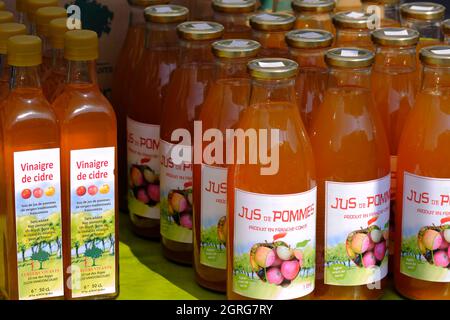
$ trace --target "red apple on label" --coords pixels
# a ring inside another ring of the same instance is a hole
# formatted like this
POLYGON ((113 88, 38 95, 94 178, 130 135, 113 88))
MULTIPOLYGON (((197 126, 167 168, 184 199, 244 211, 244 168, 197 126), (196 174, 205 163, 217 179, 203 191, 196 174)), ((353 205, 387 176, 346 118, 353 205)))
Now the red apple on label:
POLYGON ((81 186, 76 189, 76 194, 80 197, 85 195, 86 193, 86 188, 83 186, 81 186))
POLYGON ((24 199, 28 199, 30 198, 32 193, 30 189, 24 189, 21 194, 22 198, 24 199))
POLYGON ((93 185, 91 185, 88 189, 88 193, 92 196, 96 195, 98 191, 98 190, 97 186, 93 185))
POLYGON ((35 188, 33 191, 33 196, 36 198, 41 198, 43 195, 43 190, 40 188, 35 188))

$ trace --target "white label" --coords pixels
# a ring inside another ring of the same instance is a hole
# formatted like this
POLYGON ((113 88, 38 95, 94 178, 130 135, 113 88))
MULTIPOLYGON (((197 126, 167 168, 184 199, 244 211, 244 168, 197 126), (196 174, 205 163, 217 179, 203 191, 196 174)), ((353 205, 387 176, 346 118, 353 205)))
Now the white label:
POLYGON ((231 4, 238 4, 245 3, 248 1, 240 0, 222 0, 222 3, 231 4))
POLYGON ((160 129, 159 125, 153 125, 137 122, 128 117, 127 122, 127 153, 129 185, 128 200, 128 204, 129 212, 142 217, 154 219, 159 219, 160 215, 160 210, 159 206, 160 198, 160 184, 159 179, 160 169, 159 146, 159 139, 160 129))
POLYGON ((431 50, 434 54, 441 55, 450 55, 450 49, 444 49, 440 50, 431 50))
POLYGON ((323 37, 322 34, 315 32, 304 32, 306 33, 301 33, 300 32, 299 37, 303 38, 312 39, 322 38, 323 37))
POLYGON ((325 283, 331 285, 348 286, 365 285, 381 280, 387 275, 388 267, 388 252, 390 201, 390 175, 380 179, 357 183, 344 183, 327 181, 325 189, 325 283))
POLYGON ((235 191, 234 218, 233 291, 243 296, 258 299, 293 299, 305 296, 314 291, 315 269, 316 196, 316 188, 309 191, 297 194, 279 195, 256 194, 237 189, 235 191))
POLYGON ((268 14, 261 14, 257 16, 258 19, 263 20, 273 21, 282 19, 284 18, 279 16, 268 14))
POLYGON ((265 62, 259 61, 258 63, 260 67, 266 68, 270 68, 285 67, 284 63, 282 62, 265 62))
POLYGON ((410 7, 410 10, 425 11, 429 11, 434 9, 434 6, 422 6, 414 5, 410 7))
POLYGON ((349 13, 345 16, 352 18, 358 19, 365 16, 365 14, 360 12, 351 12, 349 13))
POLYGON ((450 282, 450 263, 449 259, 450 249, 450 179, 441 179, 418 176, 405 171, 404 176, 402 221, 402 242, 400 256, 400 269, 401 273, 410 277, 426 281, 439 282, 450 282))
POLYGON ((231 47, 236 47, 243 48, 248 46, 249 45, 249 41, 241 40, 232 40, 229 44, 228 46, 231 47))
POLYGON ((115 185, 115 147, 110 147, 75 150, 70 150, 70 193, 71 237, 71 284, 73 298, 86 297, 96 295, 113 294, 116 290, 116 262, 117 258, 115 248, 117 241, 115 230, 115 204, 116 200, 115 185))
POLYGON ((385 30, 384 33, 385 35, 390 36, 408 36, 408 31, 404 29, 405 30, 397 31, 393 31, 385 30))
MULTIPOLYGON (((161 160, 160 175, 161 197, 161 235, 170 240, 185 243, 192 243, 193 211, 192 178, 192 161, 178 163, 174 159, 174 148, 180 146, 161 140, 160 149, 161 160)), ((191 155, 192 153, 192 148, 184 145, 181 149, 191 155)))
POLYGON ((169 6, 164 6, 160 7, 155 7, 154 10, 159 13, 168 13, 172 12, 172 8, 169 6))
POLYGON ((346 57, 358 57, 358 54, 359 52, 355 50, 341 50, 341 56, 346 57))
POLYGON ((192 26, 194 29, 201 30, 207 30, 212 29, 214 28, 210 25, 206 23, 193 23, 192 26))
POLYGON ((200 262, 204 265, 219 269, 226 270, 226 251, 225 247, 227 234, 226 218, 227 204, 227 169, 225 168, 211 166, 202 164, 201 169, 201 235, 200 258, 200 262))
POLYGON ((20 300, 30 300, 64 296, 62 255, 61 206, 60 159, 60 148, 14 152, 14 186, 16 233, 17 246, 18 290, 20 300))

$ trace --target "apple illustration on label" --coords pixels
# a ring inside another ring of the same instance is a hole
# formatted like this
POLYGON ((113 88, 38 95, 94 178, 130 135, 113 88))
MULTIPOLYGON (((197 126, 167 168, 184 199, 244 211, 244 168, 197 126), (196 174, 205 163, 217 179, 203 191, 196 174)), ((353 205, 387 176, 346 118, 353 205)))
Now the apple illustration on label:
POLYGON ((29 199, 31 197, 32 193, 30 189, 24 189, 21 194, 22 198, 25 199, 29 199))
POLYGON ((417 245, 422 255, 429 264, 444 268, 450 268, 450 260, 449 256, 450 250, 450 224, 445 224, 450 222, 450 217, 441 218, 441 225, 439 226, 431 225, 433 226, 425 226, 420 229, 417 238, 417 245))
POLYGON ((49 188, 48 186, 45 190, 45 195, 48 197, 52 197, 55 193, 56 192, 55 187, 51 186, 49 188))
POLYGON ((89 195, 93 196, 97 194, 98 190, 98 187, 94 185, 90 185, 92 186, 89 186, 88 191, 89 195))
POLYGON ((42 197, 44 193, 42 189, 40 188, 35 188, 33 191, 33 196, 38 199, 42 197))
POLYGON ((102 194, 106 194, 109 193, 110 189, 109 185, 108 184, 104 184, 99 188, 99 192, 102 194))
POLYGON ((86 188, 83 186, 79 186, 76 190, 76 194, 80 197, 85 195, 86 193, 86 188))

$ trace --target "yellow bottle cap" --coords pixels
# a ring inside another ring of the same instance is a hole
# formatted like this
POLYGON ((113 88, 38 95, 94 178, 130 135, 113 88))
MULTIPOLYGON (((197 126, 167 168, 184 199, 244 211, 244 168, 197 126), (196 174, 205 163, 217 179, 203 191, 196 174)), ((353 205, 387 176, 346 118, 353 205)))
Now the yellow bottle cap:
POLYGON ((65 37, 64 55, 67 60, 74 61, 85 61, 96 60, 98 57, 98 37, 96 32, 89 30, 74 30, 66 32, 65 37))
POLYGON ((0 1, 0 10, 5 10, 6 8, 6 3, 5 5, 4 1, 0 1))
POLYGON ((16 0, 16 11, 19 12, 23 12, 21 13, 28 11, 26 10, 27 8, 27 0, 16 0))
POLYGON ((444 18, 446 9, 446 7, 442 5, 436 3, 428 2, 415 2, 411 3, 406 3, 400 6, 400 11, 403 19, 412 19, 426 21, 437 21, 444 18))
POLYGON ((303 49, 311 49, 326 48, 331 47, 334 38, 332 33, 324 30, 314 29, 298 29, 290 31, 286 35, 285 37, 287 45, 292 48, 303 49))
POLYGON ((252 78, 258 79, 269 80, 278 80, 291 78, 296 76, 298 72, 299 67, 297 63, 293 61, 288 59, 278 58, 264 58, 260 59, 253 60, 248 63, 248 70, 252 78))
POLYGON ((64 49, 64 45, 65 35, 69 30, 67 26, 67 18, 57 18, 59 19, 54 19, 50 21, 49 28, 49 39, 51 47, 55 49, 64 49))
POLYGON ((8 54, 7 56, 8 64, 12 66, 19 67, 27 67, 40 65, 42 62, 42 42, 40 38, 36 36, 26 35, 18 35, 9 38, 7 44, 7 50, 8 54))
POLYGON ((7 41, 10 37, 18 35, 25 35, 27 32, 26 26, 22 24, 16 23, 2 23, 4 24, 0 24, 0 54, 6 54, 7 52, 7 41))
POLYGON ((36 11, 40 8, 52 6, 58 6, 58 0, 29 0, 26 2, 27 6, 27 16, 29 21, 31 22, 35 22, 35 19, 36 11))
POLYGON ((369 67, 373 64, 375 56, 373 52, 365 49, 349 47, 347 48, 339 48, 331 49, 326 53, 325 57, 325 61, 327 65, 331 67, 346 68, 362 68, 369 67))
POLYGON ((292 3, 292 7, 295 12, 312 12, 317 13, 332 12, 334 9, 336 4, 334 0, 294 0, 292 3))
POLYGON ((147 6, 156 5, 165 4, 169 3, 169 0, 128 0, 128 3, 132 6, 149 7, 147 6))
POLYGON ((14 22, 14 17, 13 13, 12 13, 8 11, 0 11, 0 23, 14 22))
POLYGON ((263 31, 288 31, 292 29, 294 25, 296 18, 290 14, 278 13, 261 13, 253 15, 250 19, 250 24, 253 29, 263 31))
POLYGON ((61 18, 67 18, 67 12, 64 8, 60 7, 45 7, 39 8, 36 12, 36 22, 37 34, 45 37, 49 36, 49 26, 50 22, 54 19, 61 18))
POLYGON ((371 14, 363 12, 357 11, 350 11, 346 12, 342 12, 337 14, 333 17, 333 23, 336 28, 353 29, 368 30, 370 27, 370 22, 372 18, 371 14))

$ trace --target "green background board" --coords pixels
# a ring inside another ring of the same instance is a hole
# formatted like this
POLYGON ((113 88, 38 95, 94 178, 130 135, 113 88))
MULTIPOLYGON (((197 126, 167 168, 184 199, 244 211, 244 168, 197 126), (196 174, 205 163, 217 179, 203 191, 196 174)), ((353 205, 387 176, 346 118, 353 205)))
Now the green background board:
MULTIPOLYGON (((183 299, 190 300, 194 299, 209 300, 226 299, 225 295, 213 292, 202 288, 195 281, 195 275, 192 267, 184 266, 170 262, 163 257, 160 243, 156 241, 150 241, 135 236, 131 231, 131 223, 127 215, 121 213, 120 218, 120 292, 118 299, 125 300, 178 300, 183 299)), ((403 299, 390 286, 383 297, 384 300, 396 300, 403 299)))

